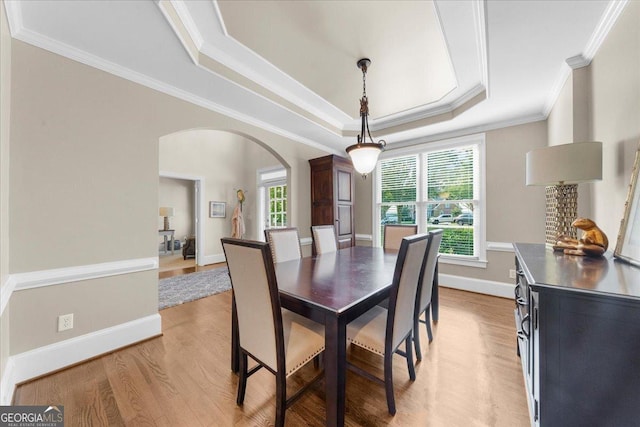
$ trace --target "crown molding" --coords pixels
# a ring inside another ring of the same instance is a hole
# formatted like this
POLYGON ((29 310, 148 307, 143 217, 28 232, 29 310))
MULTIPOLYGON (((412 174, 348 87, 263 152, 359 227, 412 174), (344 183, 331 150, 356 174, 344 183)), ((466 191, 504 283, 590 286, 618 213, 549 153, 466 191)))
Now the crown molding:
POLYGON ((547 119, 561 92, 561 91, 572 71, 590 65, 603 41, 604 41, 627 4, 629 0, 612 0, 608 5, 606 10, 596 28, 583 52, 565 60, 567 66, 563 66, 549 95, 543 109, 543 114, 547 119))
POLYGON ((336 152, 335 148, 322 144, 308 138, 293 133, 240 112, 228 108, 209 100, 193 94, 114 63, 43 35, 22 27, 16 29, 13 37, 24 42, 119 77, 193 104, 228 117, 314 148, 329 152, 336 152))
POLYGON ((574 56, 567 59, 566 60, 566 64, 573 70, 577 69, 582 68, 589 65, 591 61, 592 60, 587 58, 581 54, 574 56))
MULTIPOLYGON (((195 23, 185 6, 171 14, 168 9, 175 6, 175 0, 165 0, 157 3, 165 17, 187 51, 193 46, 198 46, 198 55, 190 54, 196 65, 261 98, 339 137, 352 137, 357 130, 357 122, 293 78, 265 60, 233 38, 227 31, 217 2, 212 2, 217 20, 223 30, 224 40, 214 45, 195 36, 200 34, 195 23), (254 68, 237 59, 237 55, 246 55, 254 60, 254 68), (280 79, 279 83, 265 73, 260 72, 258 65, 266 67, 280 79), (313 99, 322 106, 309 102, 306 98, 313 99)), ((372 131, 378 132, 430 118, 440 117, 436 121, 448 120, 452 118, 448 114, 486 90, 486 84, 482 81, 468 91, 447 104, 431 106, 452 93, 446 94, 438 101, 370 121, 372 131)), ((488 66, 486 55, 486 19, 483 0, 475 0, 474 16, 477 21, 476 39, 481 66, 480 74, 482 80, 486 80, 488 66)), ((417 122, 415 127, 425 125, 417 122)))
POLYGON ((494 130, 546 120, 546 116, 541 113, 537 113, 526 116, 483 124, 450 131, 443 132, 435 134, 415 135, 404 139, 399 139, 394 142, 393 147, 389 147, 386 151, 405 148, 418 144, 432 142, 461 137, 494 130))
POLYGON ((628 3, 628 0, 611 0, 607 7, 607 8, 585 48, 583 55, 590 63, 594 57, 603 42, 606 38, 622 12, 628 3))

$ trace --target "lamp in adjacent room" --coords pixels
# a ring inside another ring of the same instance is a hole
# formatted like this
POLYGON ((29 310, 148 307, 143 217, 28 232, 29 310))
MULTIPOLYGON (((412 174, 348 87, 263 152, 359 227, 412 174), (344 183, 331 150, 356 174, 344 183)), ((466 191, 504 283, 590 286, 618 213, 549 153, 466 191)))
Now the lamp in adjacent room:
POLYGON ((159 216, 165 217, 164 218, 164 229, 162 230, 170 230, 169 221, 169 217, 175 216, 174 215, 174 208, 172 207, 160 207, 159 210, 159 216))
POLYGON ((593 182, 602 179, 602 142, 578 142, 568 144, 545 147, 531 151, 526 154, 526 185, 546 186, 545 242, 549 246, 555 245, 560 234, 576 239, 576 229, 571 226, 572 222, 577 218, 578 183, 593 182))
POLYGON ((368 99, 366 93, 366 72, 371 63, 370 59, 364 58, 357 61, 357 66, 362 70, 363 78, 363 95, 360 101, 360 106, 361 128, 360 133, 357 137, 357 143, 346 148, 346 151, 350 156, 355 169, 365 177, 369 173, 374 169, 379 155, 384 149, 386 143, 383 139, 379 143, 374 142, 369 130, 368 119, 369 110, 368 109, 368 99), (367 136, 370 142, 365 141, 367 136))

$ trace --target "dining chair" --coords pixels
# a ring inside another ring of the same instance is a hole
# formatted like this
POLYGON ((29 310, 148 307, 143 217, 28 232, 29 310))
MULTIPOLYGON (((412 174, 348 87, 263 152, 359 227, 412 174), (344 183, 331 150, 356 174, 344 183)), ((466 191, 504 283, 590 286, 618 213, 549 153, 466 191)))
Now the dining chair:
POLYGON ((400 248, 401 242, 404 237, 413 235, 417 234, 418 226, 414 224, 414 225, 387 224, 384 226, 383 239, 383 245, 384 249, 398 250, 400 248))
POLYGON ((420 341, 419 322, 425 323, 429 342, 433 341, 433 336, 431 328, 431 302, 434 283, 437 283, 437 266, 439 255, 439 250, 444 230, 438 229, 429 232, 430 236, 429 244, 425 255, 426 259, 425 265, 418 291, 418 295, 416 302, 414 320, 414 344, 417 361, 422 361, 420 341), (425 321, 420 319, 422 313, 425 313, 425 321))
POLYGON ((395 267, 389 301, 388 310, 377 305, 347 325, 347 339, 350 343, 382 356, 384 360, 384 379, 379 378, 348 362, 349 369, 364 377, 384 385, 389 413, 394 415, 396 411, 393 387, 393 355, 397 353, 406 358, 410 380, 415 381, 415 370, 413 362, 413 350, 411 345, 413 326, 413 318, 418 284, 426 260, 425 254, 430 238, 429 233, 406 237, 402 239, 395 267), (399 350, 400 345, 405 342, 405 351, 399 350))
POLYGON ((323 370, 291 397, 287 399, 286 386, 286 379, 311 360, 317 361, 317 357, 324 351, 324 326, 303 317, 281 307, 275 271, 269 245, 263 242, 228 238, 222 238, 222 243, 230 275, 236 310, 238 329, 240 362, 236 404, 242 405, 245 397, 247 378, 263 367, 276 376, 276 426, 284 426, 285 410, 309 387, 317 382, 323 375, 323 370), (248 356, 256 361, 257 365, 248 370, 248 356))
POLYGON ((311 227, 313 246, 315 253, 318 254, 328 253, 337 251, 337 244, 335 232, 335 227, 332 225, 317 225, 311 227))
POLYGON ((288 227, 284 228, 277 228, 267 229, 264 231, 266 240, 269 244, 274 262, 278 263, 301 258, 302 254, 298 231, 296 227, 288 227))

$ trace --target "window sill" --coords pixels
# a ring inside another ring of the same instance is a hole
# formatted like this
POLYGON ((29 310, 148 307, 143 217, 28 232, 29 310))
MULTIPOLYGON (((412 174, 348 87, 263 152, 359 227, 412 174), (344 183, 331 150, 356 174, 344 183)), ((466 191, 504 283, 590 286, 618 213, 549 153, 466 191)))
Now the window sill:
POLYGON ((439 258, 439 263, 457 265, 468 267, 480 268, 487 269, 488 260, 476 259, 471 259, 452 256, 441 254, 439 258))

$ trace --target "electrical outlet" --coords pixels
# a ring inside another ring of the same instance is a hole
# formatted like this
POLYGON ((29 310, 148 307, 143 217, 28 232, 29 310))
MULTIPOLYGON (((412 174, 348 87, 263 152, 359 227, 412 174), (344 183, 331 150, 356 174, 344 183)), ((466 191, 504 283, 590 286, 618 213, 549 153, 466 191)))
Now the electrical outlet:
POLYGON ((514 269, 510 269, 509 272, 509 277, 513 279, 517 278, 516 277, 516 270, 514 269))
POLYGON ((58 332, 68 330, 73 328, 73 324, 74 320, 73 317, 73 313, 69 314, 61 315, 58 318, 58 332))

